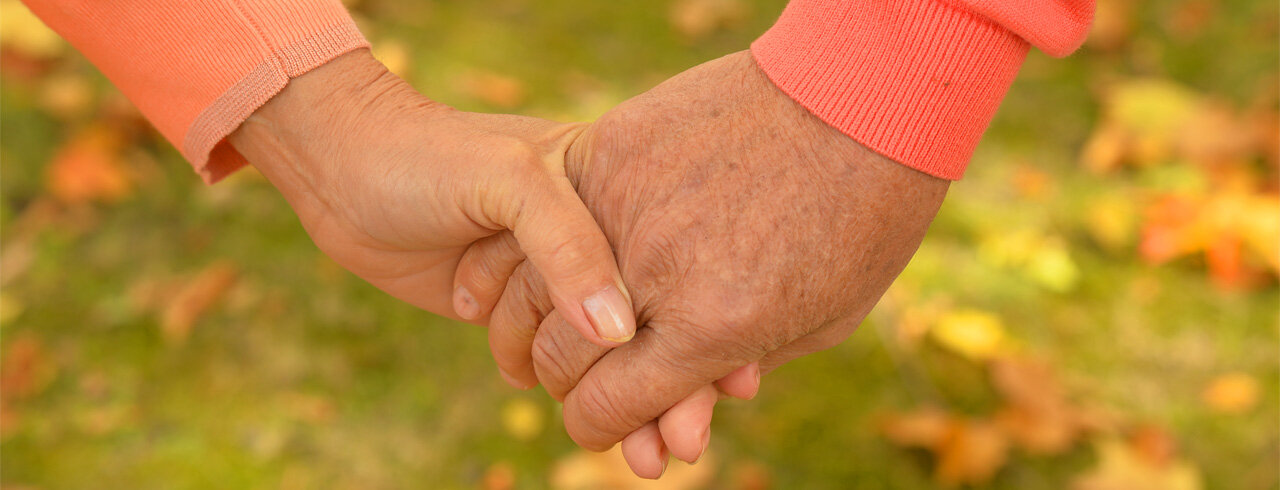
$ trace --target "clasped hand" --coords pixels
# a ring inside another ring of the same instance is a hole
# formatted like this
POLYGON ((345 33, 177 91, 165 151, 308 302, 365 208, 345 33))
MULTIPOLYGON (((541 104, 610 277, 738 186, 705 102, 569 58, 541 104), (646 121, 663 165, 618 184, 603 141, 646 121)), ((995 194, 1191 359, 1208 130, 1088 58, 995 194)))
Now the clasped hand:
POLYGON ((839 343, 855 329, 917 248, 946 191, 948 183, 898 164, 865 148, 814 117, 771 84, 746 51, 700 65, 615 108, 592 125, 562 124, 528 117, 460 112, 430 101, 390 73, 362 50, 345 55, 291 82, 229 138, 231 143, 281 191, 318 247, 343 266, 389 294, 435 313, 489 326, 491 348, 504 379, 522 389, 540 384, 564 404, 565 430, 582 447, 601 451, 620 441, 632 470, 651 479, 662 474, 668 454, 695 462, 706 449, 712 409, 720 393, 747 399, 755 395, 761 375, 792 359, 839 343))

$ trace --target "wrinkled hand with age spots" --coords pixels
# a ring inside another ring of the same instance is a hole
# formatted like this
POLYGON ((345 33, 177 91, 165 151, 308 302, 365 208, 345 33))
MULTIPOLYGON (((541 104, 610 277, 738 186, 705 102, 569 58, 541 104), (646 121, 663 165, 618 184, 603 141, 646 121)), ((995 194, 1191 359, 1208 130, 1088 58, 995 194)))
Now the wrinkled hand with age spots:
POLYGON ((554 308, 536 271, 505 247, 472 247, 462 261, 477 270, 516 271, 492 315, 490 339, 499 366, 518 384, 530 387, 540 381, 551 395, 564 401, 564 423, 572 439, 585 448, 602 451, 627 437, 622 449, 638 475, 656 478, 665 466, 666 450, 687 461, 702 453, 716 392, 708 387, 719 379, 722 391, 735 392, 756 362, 765 373, 797 357, 834 346, 851 334, 914 254, 945 195, 949 182, 913 170, 871 151, 821 121, 778 90, 757 67, 748 52, 740 52, 695 67, 610 111, 586 130, 568 150, 567 173, 613 246, 641 327, 633 341, 610 350, 583 340, 554 308))

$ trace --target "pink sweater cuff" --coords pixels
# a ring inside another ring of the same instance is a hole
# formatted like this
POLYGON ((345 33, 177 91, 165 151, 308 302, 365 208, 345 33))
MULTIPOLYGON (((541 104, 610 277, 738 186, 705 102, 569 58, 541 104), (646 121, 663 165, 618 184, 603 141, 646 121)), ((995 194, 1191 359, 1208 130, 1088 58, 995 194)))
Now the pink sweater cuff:
POLYGON ((1016 34, 989 19, 936 0, 853 1, 793 0, 773 27, 752 44, 752 52, 761 69, 783 91, 822 120, 875 151, 908 166, 937 177, 954 180, 961 177, 976 146, 1015 77, 1030 45, 1016 34))

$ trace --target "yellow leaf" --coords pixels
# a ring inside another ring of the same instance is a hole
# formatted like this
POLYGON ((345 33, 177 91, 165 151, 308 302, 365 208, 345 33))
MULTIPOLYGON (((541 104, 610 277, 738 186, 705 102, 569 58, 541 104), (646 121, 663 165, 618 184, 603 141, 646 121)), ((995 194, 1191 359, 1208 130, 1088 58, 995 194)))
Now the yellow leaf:
POLYGON ((1039 249, 1030 259, 1026 266, 1026 273, 1034 280, 1046 288, 1056 292, 1067 292, 1074 288, 1079 279, 1080 274, 1079 269, 1061 242, 1054 241, 1047 244, 1039 249))
POLYGON ((403 79, 410 80, 411 60, 410 51, 403 42, 392 39, 386 39, 372 45, 372 50, 374 57, 384 65, 389 71, 403 79))
POLYGON ((550 487, 557 490, 690 490, 706 487, 715 474, 717 465, 710 451, 704 454, 696 465, 687 465, 674 460, 669 463, 667 469, 659 480, 648 480, 639 478, 632 473, 627 465, 620 444, 603 453, 595 453, 582 450, 575 451, 557 462, 551 470, 550 487))
POLYGON ((1104 247, 1114 252, 1129 249, 1134 245, 1137 236, 1138 216, 1136 206, 1132 199, 1111 195, 1094 200, 1089 206, 1086 212, 1085 221, 1086 228, 1093 239, 1104 247))
POLYGON ((25 308, 22 302, 7 292, 0 291, 0 326, 6 325, 21 315, 25 308))
POLYGON ((960 310, 945 314, 931 331, 934 340, 944 347, 972 360, 986 360, 1003 351, 1005 347, 1005 333, 1000 319, 991 313, 974 310, 960 310))
POLYGON ((544 424, 542 410, 533 402, 524 398, 516 398, 507 402, 502 409, 501 418, 504 429, 511 435, 517 439, 527 441, 532 439, 541 433, 544 424))
POLYGON ((65 43, 55 32, 50 29, 19 0, 0 0, 0 44, 15 50, 26 55, 41 58, 51 58, 61 54, 66 47, 65 43))
POLYGON ((1212 410, 1219 413, 1236 414, 1247 412, 1253 409, 1258 402, 1260 389, 1259 384, 1256 379, 1246 373, 1236 372, 1222 375, 1215 378, 1207 385, 1202 393, 1202 398, 1205 404, 1212 410))
POLYGON ((1182 461, 1172 461, 1163 465, 1157 465, 1145 460, 1131 445, 1119 440, 1111 439, 1097 443, 1098 464, 1094 469, 1074 480, 1071 489, 1076 490, 1198 490, 1202 487, 1199 471, 1194 467, 1182 461))

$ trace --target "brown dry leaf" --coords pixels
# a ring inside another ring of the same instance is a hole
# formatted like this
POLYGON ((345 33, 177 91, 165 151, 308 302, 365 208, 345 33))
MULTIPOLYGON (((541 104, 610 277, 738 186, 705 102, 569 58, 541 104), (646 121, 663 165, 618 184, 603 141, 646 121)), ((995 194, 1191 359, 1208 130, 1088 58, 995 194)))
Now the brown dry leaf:
POLYGON ((715 473, 716 463, 710 450, 694 465, 688 465, 675 460, 671 461, 662 477, 657 480, 648 480, 637 477, 629 469, 622 454, 620 444, 603 453, 594 453, 583 450, 576 451, 558 461, 551 470, 550 487, 557 490, 689 490, 706 487, 715 473))
POLYGON ((945 486, 954 486, 962 484, 984 485, 1007 461, 1008 442, 1004 434, 992 422, 979 420, 959 420, 953 424, 947 436, 937 450, 939 460, 935 472, 936 480, 945 486))
POLYGON ((912 412, 886 416, 881 420, 880 429, 887 439, 896 444, 911 447, 920 447, 930 450, 936 456, 935 478, 940 484, 950 487, 962 484, 981 484, 987 482, 1007 461, 1008 439, 998 426, 990 421, 958 417, 936 408, 925 408, 912 412))
POLYGON ((1005 405, 996 416, 999 425, 1019 446, 1032 453, 1041 454, 1057 454, 1070 449, 1079 438, 1084 428, 1084 418, 1080 410, 1068 401, 1065 390, 1058 380, 1055 371, 1048 363, 1028 358, 1000 358, 991 363, 991 379, 996 390, 1005 400, 1005 405))
POLYGON ((80 204, 95 201, 114 202, 130 195, 133 189, 132 183, 120 154, 124 148, 124 137, 112 126, 94 125, 79 133, 64 145, 53 158, 47 169, 46 184, 50 192, 63 203, 80 204))
POLYGON ((952 415, 941 409, 934 407, 927 407, 910 412, 886 415, 880 420, 879 429, 888 440, 900 446, 933 448, 939 445, 949 432, 952 421, 952 415))
POLYGON ((176 295, 163 312, 161 318, 161 326, 163 337, 172 344, 182 344, 187 338, 197 319, 219 300, 235 282, 237 275, 237 268, 227 262, 217 262, 205 268, 176 295))
POLYGON ((0 364, 0 397, 10 402, 37 395, 50 385, 57 376, 58 366, 43 344, 36 336, 29 334, 22 334, 5 342, 7 346, 3 360, 0 364))
POLYGON ((486 490, 511 490, 515 489, 516 478, 514 469, 509 462, 499 462, 490 466, 485 473, 482 482, 482 488, 486 490))
POLYGON ((1130 0, 1099 0, 1096 5, 1094 22, 1087 43, 1092 47, 1105 50, 1113 50, 1121 47, 1128 42, 1134 29, 1134 2, 1130 0))
POLYGON ((740 25, 748 16, 748 6, 741 0, 676 0, 671 5, 668 17, 674 29, 688 40, 699 40, 718 30, 740 25))
POLYGON ((1193 466, 1180 460, 1170 459, 1161 464, 1154 463, 1131 443, 1110 439, 1097 443, 1098 465, 1092 470, 1075 479, 1071 488, 1075 490, 1198 490, 1202 487, 1199 471, 1193 466))
POLYGON ((1255 378, 1246 373, 1234 372, 1221 375, 1213 379, 1205 388, 1201 396, 1205 404, 1214 412, 1228 414, 1238 414, 1250 411, 1257 405, 1260 393, 1260 386, 1255 378))
POLYGON ((746 461, 737 463, 731 466, 728 471, 731 483, 729 488, 744 490, 767 490, 774 487, 772 473, 768 467, 761 463, 753 461, 746 461))
POLYGON ((523 104, 527 97, 527 92, 524 82, 516 78, 487 71, 477 70, 471 70, 460 75, 456 80, 457 87, 459 91, 473 98, 490 105, 505 109, 515 108, 523 104))

